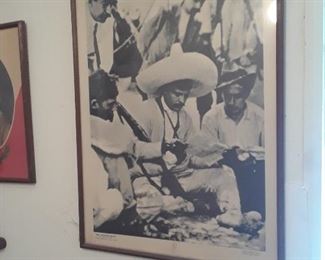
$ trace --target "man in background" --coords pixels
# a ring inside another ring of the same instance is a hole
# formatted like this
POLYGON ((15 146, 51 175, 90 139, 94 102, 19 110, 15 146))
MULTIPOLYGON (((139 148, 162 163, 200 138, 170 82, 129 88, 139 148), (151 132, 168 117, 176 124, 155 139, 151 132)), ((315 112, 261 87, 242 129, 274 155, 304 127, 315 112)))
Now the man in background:
POLYGON ((88 24, 88 63, 89 73, 91 74, 98 70, 102 69, 111 74, 117 75, 121 78, 135 77, 137 74, 142 64, 142 58, 137 48, 134 36, 132 34, 130 26, 125 19, 122 18, 117 9, 118 0, 88 0, 89 17, 88 24))
MULTIPOLYGON (((210 2, 202 0, 191 0, 171 1, 159 1, 152 9, 152 13, 144 23, 139 33, 138 45, 144 60, 144 67, 148 66, 164 58, 169 56, 173 44, 177 42, 181 44, 184 52, 197 52, 203 54, 215 62, 215 53, 212 46, 211 39, 212 30, 211 27, 211 17, 210 2)), ((196 103, 197 111, 199 115, 199 122, 195 122, 196 128, 199 128, 200 123, 203 116, 210 108, 212 103, 212 96, 210 92, 205 95, 197 98, 196 103)))
POLYGON ((202 25, 202 22, 198 20, 196 15, 198 14, 204 1, 202 0, 186 0, 182 1, 166 1, 157 3, 153 8, 152 12, 148 18, 144 22, 139 35, 139 49, 142 54, 145 61, 145 66, 148 66, 170 55, 171 48, 174 43, 179 42, 182 46, 184 52, 193 51, 191 52, 197 51, 200 38, 200 29, 202 25))

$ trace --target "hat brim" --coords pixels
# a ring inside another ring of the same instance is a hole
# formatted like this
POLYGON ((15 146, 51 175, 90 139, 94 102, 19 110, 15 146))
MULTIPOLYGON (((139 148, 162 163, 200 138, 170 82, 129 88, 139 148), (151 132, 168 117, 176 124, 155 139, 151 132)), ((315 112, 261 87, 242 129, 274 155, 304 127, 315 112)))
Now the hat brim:
POLYGON ((193 81, 189 97, 198 97, 203 96, 215 89, 218 81, 218 71, 216 66, 209 58, 202 54, 191 52, 193 53, 183 53, 165 58, 153 64, 141 72, 137 78, 137 82, 140 89, 151 96, 159 96, 159 89, 163 86, 170 83, 181 80, 189 80, 193 81))
POLYGON ((252 88, 256 79, 256 73, 250 73, 245 75, 244 75, 228 81, 222 82, 219 85, 218 83, 217 89, 221 89, 234 84, 238 84, 244 87, 248 87, 252 88))

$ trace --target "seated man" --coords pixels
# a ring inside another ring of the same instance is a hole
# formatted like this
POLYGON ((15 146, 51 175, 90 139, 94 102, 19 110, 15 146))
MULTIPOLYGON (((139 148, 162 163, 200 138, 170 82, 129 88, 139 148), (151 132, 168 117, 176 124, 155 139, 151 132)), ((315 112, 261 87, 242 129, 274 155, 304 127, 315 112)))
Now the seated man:
POLYGON ((236 180, 233 171, 225 166, 217 168, 195 169, 189 166, 190 159, 185 152, 187 144, 194 135, 194 130, 190 115, 185 111, 184 106, 189 97, 199 97, 212 91, 217 81, 218 73, 216 66, 208 57, 198 53, 183 53, 180 45, 176 44, 172 48, 170 57, 163 59, 152 65, 140 73, 137 79, 139 88, 148 95, 157 98, 148 100, 145 105, 150 112, 145 115, 141 122, 153 143, 160 142, 162 161, 159 165, 146 163, 143 164, 143 170, 148 176, 135 179, 133 185, 137 201, 137 210, 140 215, 148 219, 153 218, 155 214, 159 214, 159 203, 162 203, 161 210, 165 210, 168 195, 172 195, 178 200, 183 197, 187 203, 180 203, 184 211, 193 211, 198 205, 188 194, 197 194, 199 200, 202 198, 198 194, 207 193, 211 194, 221 214, 216 217, 219 223, 231 226, 239 226, 241 221, 241 212, 236 180), (148 211, 149 206, 156 210, 148 211), (161 201, 157 198, 161 195, 161 201))
MULTIPOLYGON (((132 147, 134 136, 131 130, 122 120, 116 109, 116 100, 118 92, 115 80, 102 70, 92 74, 89 78, 90 119, 91 133, 91 144, 93 149, 100 159, 102 164, 100 169, 105 168, 106 174, 97 180, 107 180, 101 183, 102 189, 96 189, 99 195, 106 193, 101 190, 116 189, 121 192, 123 199, 123 207, 126 208, 133 206, 135 202, 134 200, 127 160, 130 148, 132 147), (115 135, 111 133, 119 133, 115 135)), ((110 201, 110 197, 107 196, 106 201, 110 201)), ((101 216, 102 222, 105 218, 101 216)), ((98 201, 105 201, 102 198, 98 201)), ((103 205, 98 205, 98 207, 103 207, 103 205)), ((108 215, 106 220, 109 220, 108 215)))
POLYGON ((130 224, 137 214, 134 209, 135 203, 131 181, 134 174, 139 174, 135 160, 136 156, 140 155, 144 158, 148 157, 147 152, 151 156, 155 157, 158 144, 141 142, 135 135, 132 123, 132 116, 116 100, 118 95, 118 91, 116 83, 116 78, 109 76, 104 70, 100 70, 89 76, 90 127, 91 135, 92 157, 88 158, 93 164, 92 169, 95 169, 92 178, 90 180, 92 187, 94 214, 94 225, 97 231, 125 232, 121 228, 121 221, 128 224, 128 228, 127 232, 132 232, 130 224))
POLYGON ((263 109, 248 101, 247 99, 254 84, 256 76, 254 73, 248 74, 243 68, 236 71, 224 73, 221 77, 220 83, 217 88, 222 92, 222 96, 224 101, 213 108, 203 117, 202 134, 212 140, 216 139, 218 143, 224 145, 225 149, 231 149, 230 152, 226 152, 224 158, 223 162, 234 169, 236 175, 242 206, 243 212, 256 210, 265 218, 265 210, 264 155, 264 113, 263 109))

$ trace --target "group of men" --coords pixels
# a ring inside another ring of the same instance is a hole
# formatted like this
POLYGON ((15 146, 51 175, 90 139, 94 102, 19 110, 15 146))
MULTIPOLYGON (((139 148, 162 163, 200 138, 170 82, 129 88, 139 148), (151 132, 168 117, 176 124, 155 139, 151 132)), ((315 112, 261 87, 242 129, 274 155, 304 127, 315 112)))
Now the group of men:
MULTIPOLYGON (((154 221, 162 213, 185 214, 213 214, 221 225, 237 227, 242 224, 243 212, 258 211, 261 217, 265 218, 264 191, 264 118, 263 109, 247 100, 256 81, 257 73, 241 68, 226 72, 222 70, 224 60, 218 59, 211 40, 213 29, 216 25, 211 14, 207 17, 201 14, 211 10, 210 1, 198 0, 164 1, 149 18, 145 17, 135 33, 132 23, 120 15, 117 6, 117 0, 88 0, 90 18, 88 58, 89 78, 89 93, 92 148, 100 166, 97 172, 98 176, 94 202, 94 227, 99 228, 112 222, 127 210, 133 210, 140 219, 147 223, 154 221), (145 101, 136 104, 137 111, 129 111, 119 102, 122 92, 118 84, 126 78, 131 80, 127 83, 134 88, 133 93, 145 101), (195 128, 192 121, 192 115, 184 108, 189 97, 197 99, 197 109, 200 115, 200 131, 195 128), (216 105, 212 105, 212 94, 215 90, 220 94, 223 101, 216 105), (99 39, 108 42, 101 46, 99 39), (257 195, 260 203, 255 203, 257 195), (110 23, 109 29, 104 28, 110 23)), ((220 2, 214 9, 222 10, 220 2)), ((215 15, 220 16, 221 12, 216 11, 215 15)))

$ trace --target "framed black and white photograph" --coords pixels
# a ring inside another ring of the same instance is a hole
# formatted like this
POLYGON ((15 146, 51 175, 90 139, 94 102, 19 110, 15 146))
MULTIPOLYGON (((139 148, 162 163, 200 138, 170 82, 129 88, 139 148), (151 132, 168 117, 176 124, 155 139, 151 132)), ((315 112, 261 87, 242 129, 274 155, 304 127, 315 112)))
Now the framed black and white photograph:
POLYGON ((283 36, 283 2, 273 0, 71 0, 75 78, 80 228, 80 247, 165 259, 284 259, 283 190, 283 36))

